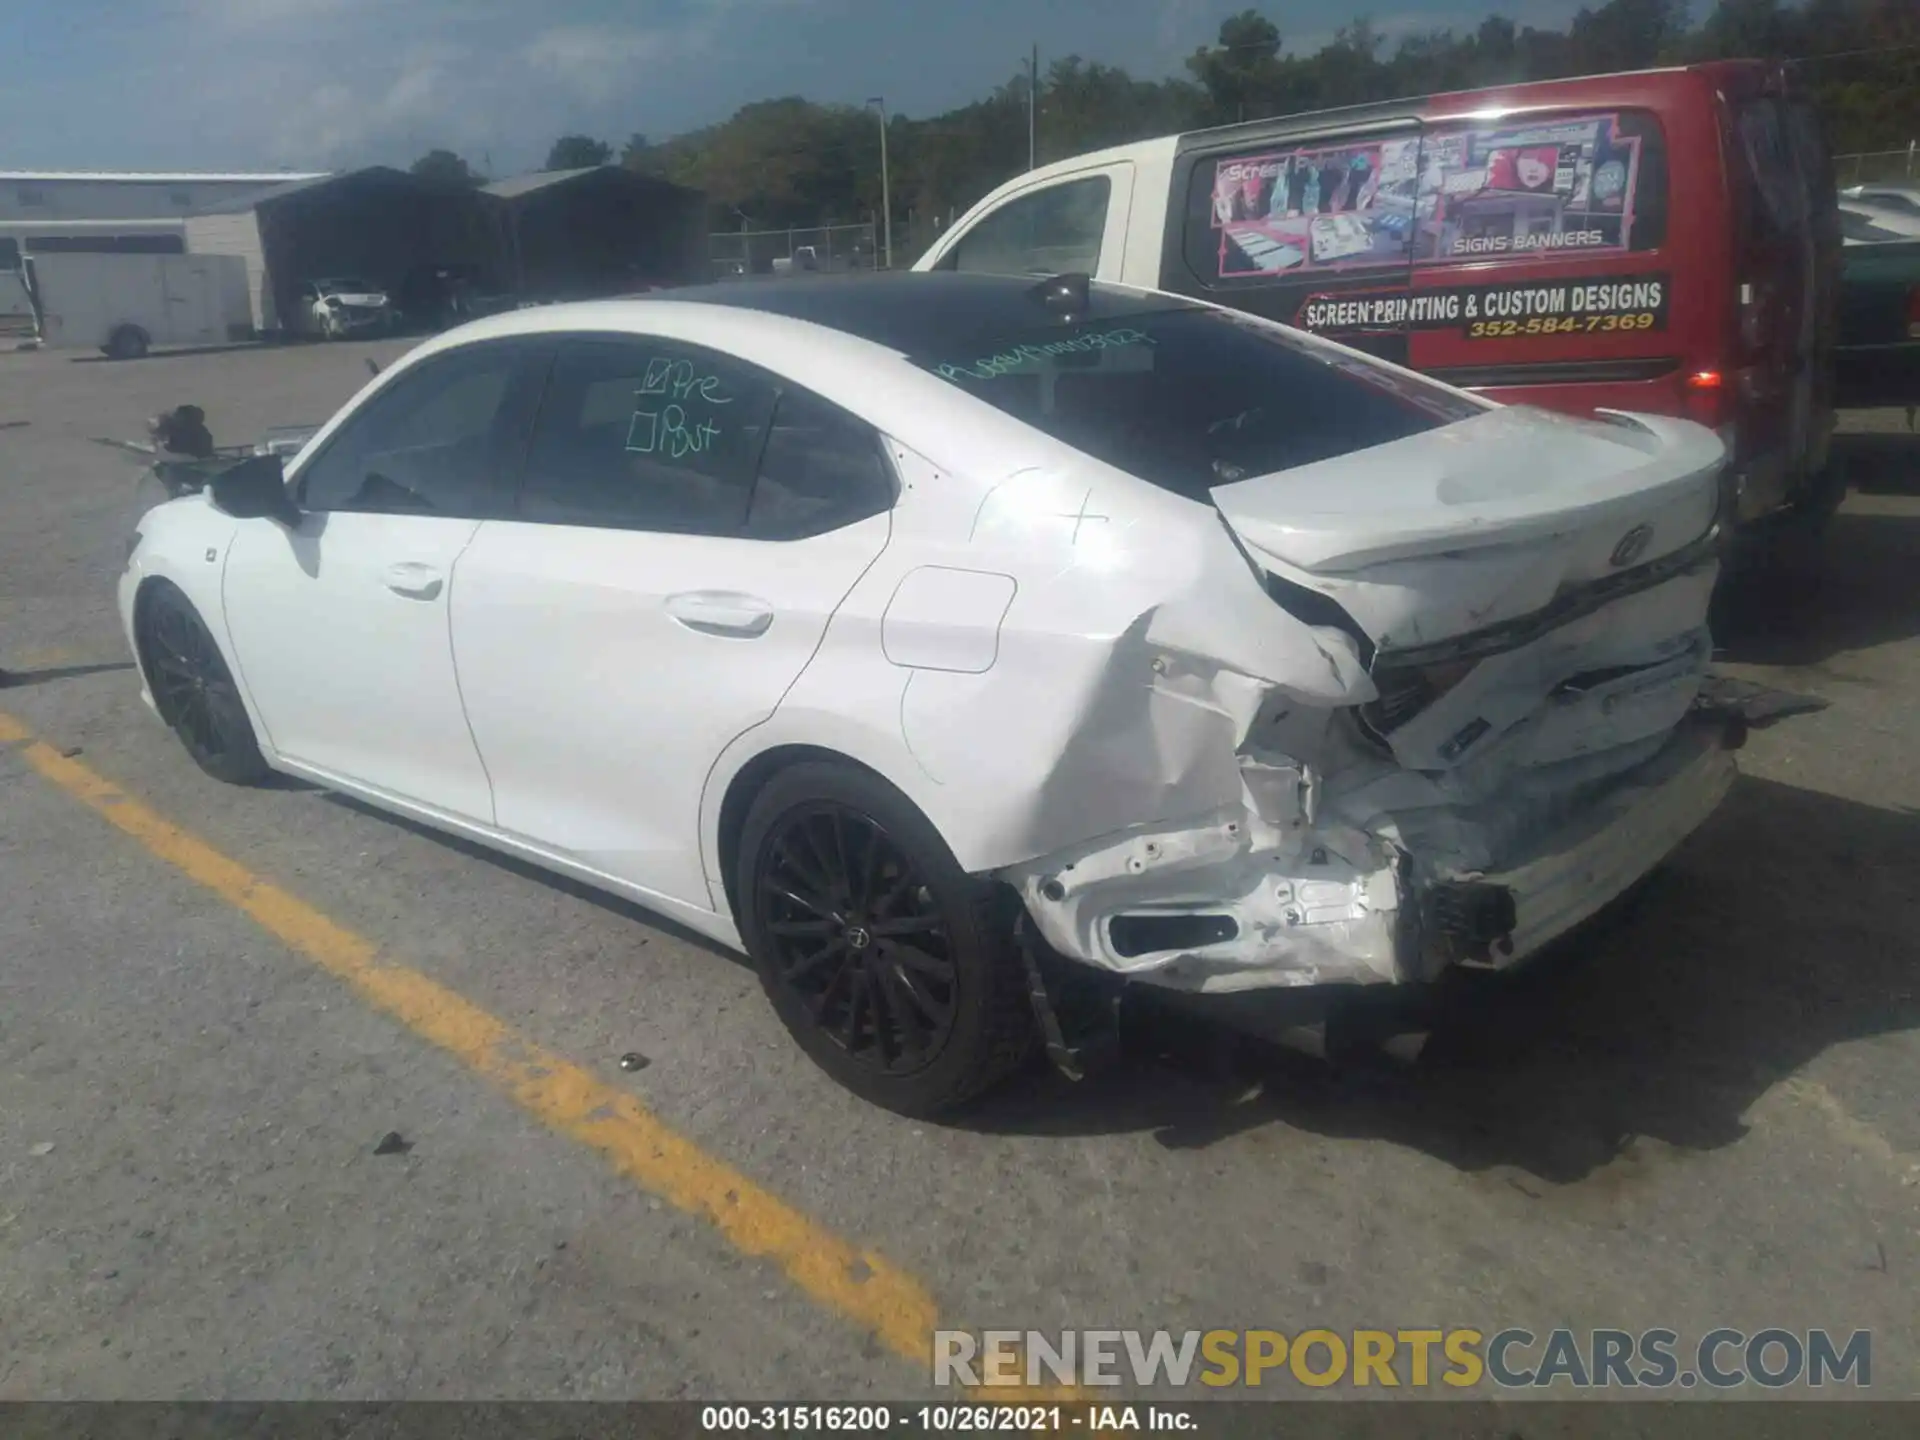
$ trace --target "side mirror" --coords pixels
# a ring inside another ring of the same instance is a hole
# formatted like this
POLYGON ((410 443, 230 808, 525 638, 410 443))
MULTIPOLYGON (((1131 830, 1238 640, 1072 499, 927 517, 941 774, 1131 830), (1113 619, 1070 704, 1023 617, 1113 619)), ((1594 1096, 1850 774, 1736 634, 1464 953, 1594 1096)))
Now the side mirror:
POLYGON ((211 501, 218 510, 238 519, 269 518, 291 526, 298 523, 300 512, 286 492, 283 459, 279 454, 266 454, 243 459, 214 477, 207 488, 211 501))

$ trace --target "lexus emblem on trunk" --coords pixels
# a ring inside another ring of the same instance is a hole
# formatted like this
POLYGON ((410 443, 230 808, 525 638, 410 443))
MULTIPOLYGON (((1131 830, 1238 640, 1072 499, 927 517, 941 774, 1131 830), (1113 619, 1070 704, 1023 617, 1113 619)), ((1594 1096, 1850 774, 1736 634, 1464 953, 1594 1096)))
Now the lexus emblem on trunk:
POLYGON ((1643 524, 1632 528, 1620 538, 1610 555, 1609 564, 1616 569, 1630 565, 1643 554, 1651 542, 1654 533, 1651 526, 1643 524))

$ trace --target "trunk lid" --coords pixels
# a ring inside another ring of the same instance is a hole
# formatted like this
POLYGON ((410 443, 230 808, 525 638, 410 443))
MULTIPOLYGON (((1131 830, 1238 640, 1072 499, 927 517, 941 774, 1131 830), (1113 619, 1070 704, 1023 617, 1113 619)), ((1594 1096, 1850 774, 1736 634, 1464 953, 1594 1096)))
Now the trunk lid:
POLYGON ((1469 770, 1490 793, 1512 768, 1548 765, 1609 751, 1621 753, 1676 726, 1692 702, 1711 654, 1704 620, 1715 577, 1715 525, 1724 448, 1714 433, 1685 420, 1617 414, 1594 422, 1515 406, 1494 410, 1426 433, 1213 490, 1215 505, 1265 579, 1273 600, 1310 624, 1335 624, 1359 640, 1379 695, 1358 713, 1361 726, 1412 770, 1469 770))
POLYGON ((1211 493, 1218 510, 1260 567, 1282 581, 1334 601, 1385 655, 1454 639, 1544 610, 1569 592, 1656 563, 1700 540, 1714 522, 1724 448, 1712 432, 1686 421, 1637 415, 1587 421, 1525 407, 1496 408, 1443 428, 1296 468, 1219 487, 1211 493))

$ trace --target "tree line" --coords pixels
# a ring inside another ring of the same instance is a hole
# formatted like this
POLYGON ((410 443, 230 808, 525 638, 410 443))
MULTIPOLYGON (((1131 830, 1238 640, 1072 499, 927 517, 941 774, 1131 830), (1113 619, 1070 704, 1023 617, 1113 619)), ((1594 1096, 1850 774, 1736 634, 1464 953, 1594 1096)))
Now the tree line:
MULTIPOLYGON (((1524 26, 1495 13, 1468 32, 1444 29, 1406 35, 1390 46, 1367 19, 1356 19, 1314 54, 1289 54, 1278 26, 1252 8, 1222 22, 1214 45, 1200 47, 1186 60, 1184 74, 1152 81, 1075 55, 1056 59, 1037 77, 1036 162, 1194 128, 1392 98, 1719 58, 1755 57, 1799 60, 1837 153, 1901 148, 1920 133, 1920 5, 1913 0, 1720 0, 1698 25, 1691 24, 1685 0, 1608 0, 1578 12, 1564 31, 1524 26)), ((721 123, 659 141, 636 133, 619 150, 619 164, 706 191, 717 229, 774 228, 867 220, 880 210, 879 119, 874 111, 789 96, 749 104, 721 123)), ((930 118, 887 117, 892 200, 896 219, 927 221, 961 210, 1028 165, 1028 81, 1022 72, 972 104, 930 118)), ((609 164, 614 147, 592 136, 570 135, 555 141, 544 169, 609 164)), ((482 181, 460 156, 438 149, 414 163, 415 172, 460 184, 482 181)))

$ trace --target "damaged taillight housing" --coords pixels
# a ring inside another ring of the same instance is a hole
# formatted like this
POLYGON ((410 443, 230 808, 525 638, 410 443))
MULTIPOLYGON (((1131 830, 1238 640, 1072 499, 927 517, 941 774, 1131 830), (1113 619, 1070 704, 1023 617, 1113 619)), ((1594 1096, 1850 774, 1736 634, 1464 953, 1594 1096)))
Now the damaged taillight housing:
POLYGON ((1384 666, 1373 674, 1379 698, 1358 708, 1358 717, 1362 730, 1376 742, 1386 746, 1391 734, 1437 701, 1467 677, 1479 662, 1476 658, 1424 665, 1402 667, 1384 666))

